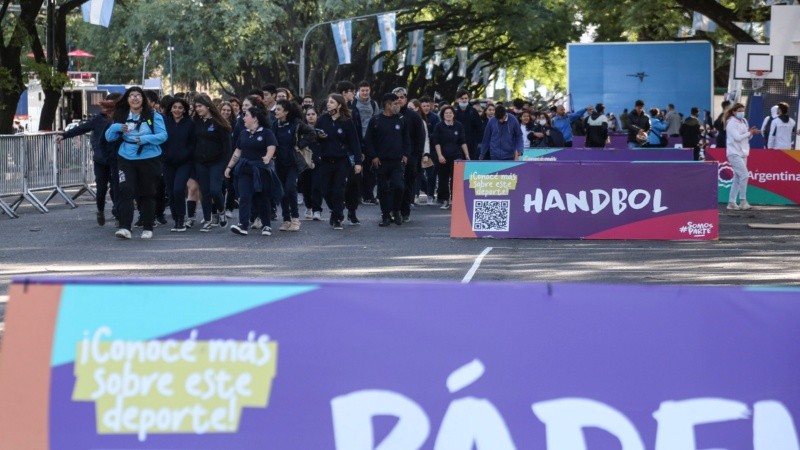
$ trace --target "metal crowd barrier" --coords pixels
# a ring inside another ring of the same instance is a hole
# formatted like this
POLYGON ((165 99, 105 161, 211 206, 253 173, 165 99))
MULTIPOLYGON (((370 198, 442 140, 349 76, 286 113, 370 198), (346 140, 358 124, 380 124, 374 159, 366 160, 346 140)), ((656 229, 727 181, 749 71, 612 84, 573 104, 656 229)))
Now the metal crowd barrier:
POLYGON ((25 155, 26 155, 24 137, 7 135, 8 136, 0 136, 0 210, 5 214, 12 218, 19 218, 11 204, 4 202, 2 197, 16 197, 12 203, 24 195, 25 155))
POLYGON ((94 181, 92 151, 89 137, 85 135, 65 140, 60 143, 56 142, 57 133, 43 133, 32 135, 0 136, 0 210, 13 218, 18 218, 16 212, 23 201, 27 201, 42 213, 49 212, 47 205, 54 197, 60 196, 73 208, 78 207, 73 200, 86 193, 93 197, 97 196, 90 186, 94 181), (71 197, 64 190, 79 188, 75 195, 71 197), (48 194, 43 201, 35 193, 43 191, 48 194), (15 198, 10 204, 3 201, 1 197, 11 197, 15 198))

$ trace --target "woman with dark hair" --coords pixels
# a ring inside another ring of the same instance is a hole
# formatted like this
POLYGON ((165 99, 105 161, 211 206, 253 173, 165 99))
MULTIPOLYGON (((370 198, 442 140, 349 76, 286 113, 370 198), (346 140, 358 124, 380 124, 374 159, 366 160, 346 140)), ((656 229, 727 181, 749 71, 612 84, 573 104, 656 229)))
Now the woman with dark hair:
POLYGON ((233 108, 231 103, 227 101, 220 101, 219 107, 220 115, 229 122, 232 129, 235 124, 237 117, 234 115, 233 108))
POLYGON ((185 223, 187 183, 192 174, 193 168, 193 156, 195 144, 195 137, 194 123, 189 116, 189 104, 184 99, 174 99, 172 103, 164 108, 168 113, 164 120, 168 138, 161 146, 163 153, 163 172, 169 200, 169 206, 174 223, 171 232, 185 232, 187 228, 185 223))
POLYGON ((531 112, 527 110, 523 110, 519 116, 519 121, 522 135, 523 139, 523 148, 537 147, 542 145, 533 145, 535 141, 537 141, 533 133, 535 124, 533 118, 533 116, 531 112))
POLYGON ((559 148, 564 147, 565 143, 562 132, 558 128, 553 126, 549 115, 545 112, 538 113, 536 122, 533 128, 533 140, 531 141, 532 147, 540 147, 559 148))
POLYGON ((162 116, 154 113, 146 100, 144 92, 140 87, 135 86, 126 90, 122 97, 117 101, 113 115, 113 122, 104 133, 108 143, 122 140, 118 152, 120 203, 119 209, 120 229, 114 234, 120 239, 130 239, 134 210, 134 199, 138 199, 143 220, 142 239, 152 239, 155 214, 155 199, 157 184, 161 175, 161 144, 168 138, 162 116))
MULTIPOLYGON (((223 195, 225 199, 225 214, 227 218, 233 218, 233 210, 237 207, 236 200, 236 196, 233 178, 227 178, 223 184, 223 195)), ((221 101, 219 105, 220 115, 227 120, 233 129, 238 119, 234 112, 233 104, 228 101, 221 101)), ((234 140, 238 139, 238 136, 232 134, 232 139, 234 140)))
POLYGON ((276 165, 276 172, 283 185, 284 194, 281 203, 283 222, 279 229, 281 231, 300 231, 300 225, 297 194, 297 183, 299 174, 295 160, 295 148, 302 148, 309 147, 315 140, 314 130, 302 121, 300 109, 297 104, 288 100, 278 100, 274 112, 276 120, 272 123, 272 130, 277 140, 276 165))
POLYGON ((212 227, 212 213, 218 213, 217 217, 219 226, 223 227, 227 226, 227 219, 224 213, 224 199, 222 195, 222 189, 225 165, 231 154, 231 130, 229 122, 223 118, 209 97, 205 94, 200 94, 194 97, 194 120, 196 145, 194 155, 196 179, 200 187, 202 196, 201 201, 204 219, 200 231, 209 232, 212 227))
POLYGON ((228 100, 233 110, 233 114, 234 120, 236 120, 243 116, 243 112, 242 103, 238 97, 232 96, 228 100))
POLYGON ((450 205, 450 198, 452 191, 454 161, 462 159, 469 160, 469 153, 463 125, 455 120, 455 111, 452 106, 446 105, 439 111, 443 121, 435 126, 431 136, 431 142, 436 152, 437 158, 440 165, 438 171, 438 198, 442 203, 441 209, 448 209, 450 205))
POLYGON ((261 232, 265 237, 272 234, 271 223, 270 198, 273 191, 271 182, 274 170, 273 157, 276 151, 277 142, 273 133, 266 125, 267 119, 264 110, 255 107, 244 110, 243 120, 245 128, 237 139, 236 148, 227 165, 224 175, 227 178, 235 177, 239 194, 239 223, 231 226, 231 231, 239 235, 247 235, 253 204, 257 205, 257 213, 262 224, 261 232))
MULTIPOLYGON (((315 156, 315 167, 300 174, 298 182, 299 190, 302 192, 306 208, 304 218, 308 220, 321 220, 322 206, 322 196, 319 183, 319 162, 315 156)), ((313 129, 317 126, 318 115, 316 110, 313 106, 305 107, 304 113, 304 120, 307 125, 313 129)), ((314 155, 319 155, 320 149, 320 145, 316 138, 316 132, 314 141, 310 146, 314 155)))
POLYGON ((317 120, 317 136, 320 141, 319 156, 320 184, 323 196, 331 212, 331 216, 329 222, 334 229, 341 230, 344 217, 344 193, 347 175, 351 161, 354 166, 354 174, 360 174, 362 169, 362 154, 357 129, 351 117, 346 101, 341 94, 330 94, 326 103, 327 111, 317 120))
POLYGON ((358 140, 358 132, 352 119, 345 98, 338 94, 330 94, 326 103, 327 110, 317 122, 317 137, 320 141, 319 155, 320 185, 323 196, 331 212, 330 223, 334 230, 341 230, 344 219, 344 189, 350 162, 353 161, 355 174, 361 173, 361 145, 358 140))

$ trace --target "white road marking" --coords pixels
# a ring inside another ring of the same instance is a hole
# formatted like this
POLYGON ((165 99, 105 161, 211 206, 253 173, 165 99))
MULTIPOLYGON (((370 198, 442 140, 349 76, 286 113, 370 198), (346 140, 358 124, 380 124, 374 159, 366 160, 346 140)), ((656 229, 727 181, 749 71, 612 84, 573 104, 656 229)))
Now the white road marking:
POLYGON ((483 251, 477 258, 470 269, 464 277, 461 282, 464 283, 469 283, 474 275, 478 269, 483 259, 494 247, 486 247, 483 251))

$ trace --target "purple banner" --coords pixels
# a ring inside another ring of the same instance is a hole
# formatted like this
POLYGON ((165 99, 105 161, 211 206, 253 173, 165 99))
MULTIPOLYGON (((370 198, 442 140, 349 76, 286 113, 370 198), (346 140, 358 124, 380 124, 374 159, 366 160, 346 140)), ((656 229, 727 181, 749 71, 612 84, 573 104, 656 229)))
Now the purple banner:
POLYGON ((526 148, 519 159, 523 161, 625 161, 629 162, 638 161, 693 161, 693 152, 689 149, 660 149, 646 148, 630 150, 626 149, 589 149, 561 148, 526 148))
POLYGON ((713 163, 645 162, 471 162, 456 162, 454 170, 454 187, 450 237, 602 239, 640 239, 705 240, 718 239, 717 165, 713 163))
MULTIPOLYGON (((606 145, 607 148, 622 149, 628 148, 627 134, 609 134, 610 143, 606 145)), ((682 137, 668 136, 668 142, 667 147, 674 148, 677 146, 682 147, 682 137)), ((586 136, 573 136, 573 148, 580 148, 585 147, 586 136)))
MULTIPOLYGON (((284 449, 576 450, 610 448, 629 450, 693 450, 701 448, 776 450, 798 449, 796 419, 800 417, 800 394, 796 375, 800 372, 800 289, 766 290, 736 288, 523 284, 378 283, 85 283, 65 283, 57 306, 49 405, 49 449, 155 450, 284 449)), ((10 301, 31 304, 22 292, 10 301)))

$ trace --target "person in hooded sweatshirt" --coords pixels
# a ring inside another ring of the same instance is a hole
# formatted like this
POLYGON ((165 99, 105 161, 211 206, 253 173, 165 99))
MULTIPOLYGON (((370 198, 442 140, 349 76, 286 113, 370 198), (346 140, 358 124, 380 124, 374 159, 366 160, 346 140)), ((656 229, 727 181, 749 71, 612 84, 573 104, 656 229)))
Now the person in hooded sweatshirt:
POLYGON ((771 123, 767 140, 767 148, 771 149, 788 150, 792 150, 792 138, 796 131, 796 123, 789 115, 789 104, 782 102, 777 105, 779 115, 771 123))
MULTIPOLYGON (((771 127, 771 123, 779 116, 779 109, 777 104, 771 107, 769 116, 765 117, 762 123, 761 128, 761 134, 766 137, 771 127)), ((765 144, 766 146, 766 141, 765 144)))
POLYGON ((691 109, 690 116, 680 125, 679 133, 682 138, 683 148, 692 148, 694 153, 694 160, 697 161, 700 159, 700 144, 703 133, 703 125, 699 119, 699 107, 692 107, 691 109))
POLYGON ((598 103, 595 109, 585 122, 586 136, 586 142, 585 144, 587 148, 604 148, 604 147, 608 141, 609 121, 607 117, 604 113, 605 109, 604 104, 598 103))
POLYGON ((161 144, 163 155, 162 167, 169 203, 170 212, 175 223, 170 232, 185 232, 187 228, 185 224, 187 183, 193 171, 193 156, 195 144, 195 136, 194 123, 189 114, 189 103, 179 98, 174 100, 167 108, 167 113, 164 120, 168 136, 166 141, 161 144))

